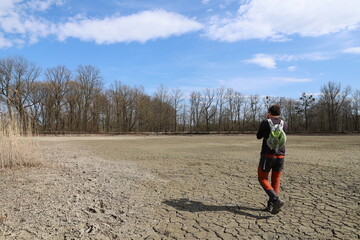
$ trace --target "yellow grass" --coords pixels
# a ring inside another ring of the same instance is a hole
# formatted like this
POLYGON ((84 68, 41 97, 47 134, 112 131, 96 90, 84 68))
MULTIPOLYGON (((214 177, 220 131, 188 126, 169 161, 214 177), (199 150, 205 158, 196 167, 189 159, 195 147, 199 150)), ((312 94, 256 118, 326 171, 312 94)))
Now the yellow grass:
POLYGON ((38 146, 32 135, 30 127, 26 132, 22 131, 22 127, 14 121, 11 121, 7 118, 0 118, 0 169, 11 168, 26 166, 36 166, 41 164, 40 155, 38 150, 38 146))

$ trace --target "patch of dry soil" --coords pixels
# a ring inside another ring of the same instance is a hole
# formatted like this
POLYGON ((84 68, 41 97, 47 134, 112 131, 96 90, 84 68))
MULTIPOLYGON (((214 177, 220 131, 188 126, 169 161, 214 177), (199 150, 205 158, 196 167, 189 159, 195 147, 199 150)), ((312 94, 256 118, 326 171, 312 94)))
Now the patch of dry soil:
POLYGON ((262 211, 267 198, 257 181, 256 172, 261 142, 250 136, 234 136, 159 136, 79 137, 43 137, 39 139, 44 158, 44 167, 0 171, 0 239, 359 239, 360 219, 359 201, 360 197, 360 136, 288 136, 287 153, 280 194, 286 203, 284 209, 276 216, 262 211))

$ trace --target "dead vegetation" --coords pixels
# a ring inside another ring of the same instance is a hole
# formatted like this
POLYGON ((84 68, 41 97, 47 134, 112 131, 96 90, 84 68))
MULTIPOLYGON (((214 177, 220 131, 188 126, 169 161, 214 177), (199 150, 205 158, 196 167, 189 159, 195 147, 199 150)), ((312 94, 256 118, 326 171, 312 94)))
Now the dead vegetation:
POLYGON ((37 144, 32 133, 31 127, 23 127, 17 122, 6 117, 2 117, 0 120, 0 169, 21 167, 26 166, 37 166, 41 164, 41 160, 37 144))

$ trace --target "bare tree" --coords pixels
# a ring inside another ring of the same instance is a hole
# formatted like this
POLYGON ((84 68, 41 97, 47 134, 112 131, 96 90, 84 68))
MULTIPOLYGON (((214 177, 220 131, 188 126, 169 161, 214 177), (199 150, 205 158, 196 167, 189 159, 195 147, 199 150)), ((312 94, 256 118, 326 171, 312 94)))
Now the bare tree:
POLYGON ((65 95, 68 90, 68 85, 71 79, 71 71, 64 66, 61 65, 56 67, 47 69, 45 73, 45 78, 48 85, 50 102, 52 103, 51 108, 52 109, 48 109, 50 118, 49 119, 49 123, 51 127, 54 123, 56 132, 60 130, 60 123, 63 121, 61 116, 61 112, 62 108, 65 104, 65 95))
POLYGON ((163 85, 160 85, 157 89, 154 94, 153 101, 154 99, 154 109, 156 128, 157 131, 166 131, 170 128, 169 123, 169 122, 171 118, 169 114, 170 112, 169 105, 170 107, 170 98, 168 93, 168 89, 163 85))
POLYGON ((29 97, 29 101, 31 102, 31 107, 29 107, 32 128, 35 131, 41 130, 38 128, 44 126, 45 116, 45 110, 46 112, 44 101, 46 98, 48 94, 48 87, 46 83, 42 82, 34 82, 33 84, 34 86, 31 93, 29 97))
POLYGON ((105 131, 107 129, 105 125, 108 120, 107 118, 108 116, 109 106, 109 102, 107 98, 103 92, 99 91, 95 96, 93 99, 89 109, 89 115, 90 117, 88 127, 88 131, 95 132, 97 132, 96 133, 105 131))
POLYGON ((129 86, 124 85, 122 89, 121 94, 123 101, 122 108, 123 106, 123 127, 124 131, 130 132, 136 122, 136 112, 137 112, 135 107, 136 105, 137 94, 136 89, 134 89, 129 86))
POLYGON ((226 97, 226 93, 224 88, 222 87, 217 89, 216 90, 216 100, 215 111, 217 112, 216 116, 217 115, 218 126, 217 126, 219 133, 222 129, 223 125, 224 112, 225 106, 227 100, 226 97))
POLYGON ((41 72, 40 68, 38 66, 22 57, 13 57, 2 60, 0 64, 0 75, 1 93, 6 99, 9 116, 12 117, 12 106, 16 109, 20 121, 25 129, 27 125, 27 118, 28 116, 27 109, 32 106, 32 102, 30 100, 30 96, 33 91, 35 86, 35 82, 39 76, 41 72))
POLYGON ((186 104, 187 103, 183 103, 181 107, 181 111, 182 111, 181 115, 182 131, 183 132, 185 132, 188 125, 189 126, 189 128, 191 123, 186 120, 189 119, 188 114, 187 108, 188 108, 186 104))
POLYGON ((191 133, 194 127, 195 129, 195 131, 199 131, 200 122, 201 114, 201 93, 197 91, 193 91, 190 95, 190 131, 191 133))
POLYGON ((307 133, 308 129, 309 115, 309 111, 314 104, 315 103, 315 99, 312 94, 306 94, 304 91, 299 99, 299 104, 295 108, 298 114, 302 114, 304 118, 305 122, 305 130, 307 133))
POLYGON ((354 130, 358 132, 359 132, 360 126, 359 127, 360 119, 360 90, 358 89, 354 91, 352 95, 352 114, 351 114, 354 124, 354 130))
POLYGON ((258 114, 260 111, 260 99, 259 95, 251 95, 249 98, 249 102, 251 114, 253 125, 254 128, 253 129, 254 131, 257 127, 257 123, 256 118, 258 114))
POLYGON ((41 71, 39 67, 22 57, 9 57, 0 60, 0 111, 27 126, 28 120, 32 119, 33 127, 45 131, 61 131, 99 132, 116 131, 120 132, 143 131, 208 131, 241 131, 256 130, 258 124, 268 107, 273 104, 279 104, 282 109, 283 115, 290 124, 292 131, 327 131, 331 132, 340 131, 360 131, 360 91, 356 90, 351 94, 350 87, 342 88, 340 83, 329 82, 321 87, 321 96, 315 101, 314 97, 305 93, 297 100, 276 96, 261 98, 257 94, 246 97, 230 88, 206 89, 191 92, 190 96, 185 96, 181 89, 175 88, 170 91, 162 85, 151 95, 145 94, 143 87, 133 87, 117 82, 108 89, 104 89, 99 69, 91 65, 79 65, 73 79, 70 71, 64 66, 57 66, 46 70, 44 74, 44 81, 39 81, 41 71))
POLYGON ((237 131, 240 131, 241 125, 241 113, 242 107, 244 103, 244 97, 240 92, 236 91, 235 92, 232 88, 228 88, 226 94, 227 103, 230 121, 230 125, 229 130, 230 131, 234 130, 235 124, 237 125, 237 131))
POLYGON ((224 97, 226 101, 225 108, 225 112, 224 116, 226 120, 226 127, 229 132, 233 131, 235 119, 234 108, 234 91, 232 88, 228 88, 225 93, 225 97, 224 97))
POLYGON ((122 131, 122 112, 123 108, 122 105, 124 105, 122 100, 121 93, 121 83, 117 81, 110 87, 109 93, 111 101, 113 107, 112 108, 114 112, 115 116, 115 122, 116 128, 118 132, 122 131))
POLYGON ((84 131, 88 131, 87 127, 88 121, 92 117, 88 115, 89 109, 96 95, 100 93, 102 89, 103 84, 102 80, 104 80, 100 74, 100 70, 92 65, 79 65, 77 69, 77 73, 76 80, 79 84, 80 88, 81 106, 80 108, 82 112, 82 124, 81 129, 84 131))
POLYGON ((137 94, 136 107, 137 111, 136 116, 137 120, 136 129, 138 131, 144 132, 145 131, 155 131, 154 117, 151 104, 151 97, 147 95, 144 93, 144 89, 141 87, 137 87, 137 94))
POLYGON ((268 96, 266 96, 263 98, 265 110, 266 112, 272 104, 273 100, 272 97, 268 96))
POLYGON ((111 129, 110 123, 111 119, 111 112, 112 110, 110 97, 107 96, 109 96, 108 91, 107 92, 98 94, 95 101, 96 103, 93 110, 97 116, 98 124, 97 128, 99 132, 109 132, 111 129))
POLYGON ((289 127, 288 131, 296 132, 300 131, 299 124, 299 114, 298 114, 296 109, 298 109, 300 104, 299 101, 297 101, 293 99, 287 99, 284 105, 282 113, 282 116, 285 118, 289 125, 289 127))
POLYGON ((184 95, 183 91, 179 88, 174 88, 176 89, 172 89, 170 97, 171 101, 171 105, 174 110, 174 130, 176 133, 178 129, 177 128, 179 113, 181 105, 184 100, 184 95))
POLYGON ((213 104, 215 96, 215 91, 212 89, 208 89, 208 88, 204 90, 201 103, 202 103, 202 113, 204 117, 206 126, 206 131, 209 132, 210 130, 210 120, 215 116, 216 112, 216 108, 214 108, 213 104))
POLYGON ((352 131, 350 130, 355 128, 350 126, 353 123, 352 118, 352 103, 351 98, 346 98, 341 108, 340 116, 341 130, 343 132, 347 132, 352 131))
POLYGON ((66 105, 64 106, 66 114, 65 113, 66 119, 67 130, 72 131, 80 131, 81 121, 81 105, 82 107, 81 98, 81 91, 79 82, 75 81, 70 81, 68 84, 68 90, 66 95, 65 96, 66 105))
POLYGON ((321 100, 324 104, 327 112, 329 131, 333 132, 338 130, 338 118, 342 109, 351 90, 351 88, 347 87, 342 91, 340 83, 328 82, 328 83, 322 86, 321 89, 322 97, 321 95, 321 100))
POLYGON ((4 97, 9 117, 12 119, 12 99, 13 91, 12 87, 13 83, 13 78, 14 58, 6 58, 0 60, 0 92, 3 97, 4 97))

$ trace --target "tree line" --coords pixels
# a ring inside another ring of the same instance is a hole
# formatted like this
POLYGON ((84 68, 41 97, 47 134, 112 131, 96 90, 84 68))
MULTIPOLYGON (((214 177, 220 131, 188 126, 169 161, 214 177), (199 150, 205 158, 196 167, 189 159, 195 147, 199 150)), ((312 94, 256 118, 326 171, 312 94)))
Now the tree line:
POLYGON ((37 65, 22 57, 7 57, 0 60, 0 113, 2 119, 13 119, 21 123, 24 128, 31 127, 41 133, 119 133, 142 132, 182 132, 191 133, 214 132, 244 133, 250 131, 256 131, 260 123, 265 117, 268 107, 273 104, 279 104, 282 110, 282 116, 290 125, 289 131, 297 133, 306 132, 359 132, 360 96, 360 89, 352 90, 349 86, 343 87, 340 83, 330 82, 323 85, 316 96, 303 92, 298 99, 271 96, 245 95, 231 88, 204 89, 186 94, 181 88, 169 89, 162 85, 151 95, 147 94, 142 86, 130 86, 117 81, 113 82, 109 88, 104 88, 104 80, 98 68, 92 65, 79 65, 74 72, 62 65, 43 70, 37 65))

